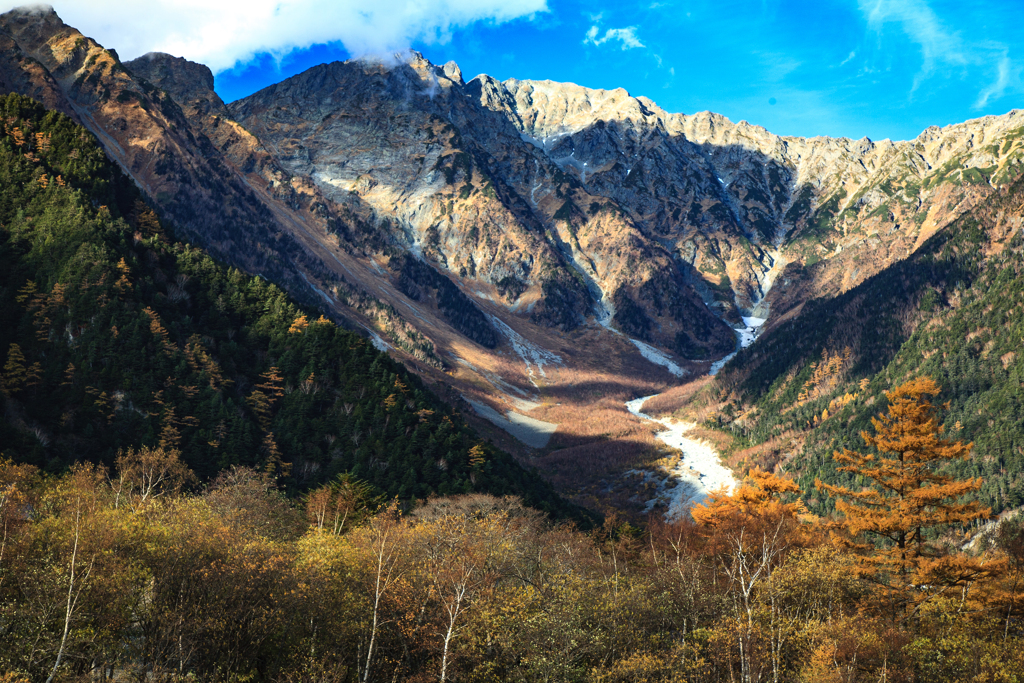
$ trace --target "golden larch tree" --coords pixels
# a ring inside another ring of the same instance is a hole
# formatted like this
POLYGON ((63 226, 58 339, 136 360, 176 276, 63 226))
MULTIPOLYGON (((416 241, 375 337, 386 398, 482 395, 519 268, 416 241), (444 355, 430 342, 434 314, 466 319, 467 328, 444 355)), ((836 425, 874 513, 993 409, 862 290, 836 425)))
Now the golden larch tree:
POLYGON ((962 502, 963 497, 980 489, 980 478, 960 480, 939 471, 945 463, 968 458, 973 444, 945 439, 931 399, 942 391, 938 384, 926 376, 908 381, 886 394, 889 404, 888 412, 871 419, 875 434, 862 431, 862 438, 873 452, 861 453, 847 449, 833 454, 840 470, 868 480, 870 485, 858 490, 816 482, 817 487, 835 497, 837 511, 844 515, 846 528, 854 540, 849 544, 863 552, 857 564, 857 574, 881 587, 890 604, 909 608, 911 612, 930 597, 953 586, 963 586, 991 571, 977 559, 947 553, 930 535, 935 530, 987 518, 991 511, 975 501, 962 502), (867 536, 867 543, 856 543, 867 536))

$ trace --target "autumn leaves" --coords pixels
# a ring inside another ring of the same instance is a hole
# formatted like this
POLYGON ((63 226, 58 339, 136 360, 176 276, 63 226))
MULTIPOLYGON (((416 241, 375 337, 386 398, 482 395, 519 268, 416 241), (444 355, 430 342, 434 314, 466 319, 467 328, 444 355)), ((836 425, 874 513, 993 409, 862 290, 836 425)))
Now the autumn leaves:
POLYGON ((970 553, 959 552, 960 526, 985 511, 956 499, 974 483, 950 481, 935 469, 945 458, 965 455, 967 447, 941 438, 930 401, 938 387, 921 380, 890 391, 891 408, 878 418, 870 455, 843 453, 865 488, 835 491, 847 516, 828 521, 806 513, 793 482, 755 469, 731 496, 717 494, 693 511, 694 520, 670 524, 653 518, 642 528, 609 514, 603 526, 589 534, 554 523, 514 499, 475 495, 433 499, 417 506, 382 505, 374 490, 349 474, 308 493, 299 505, 282 495, 269 473, 229 467, 201 492, 183 492, 189 476, 171 450, 146 449, 121 452, 114 475, 83 465, 60 477, 43 476, 29 467, 0 462, 0 626, 0 667, 37 679, 148 676, 158 680, 389 681, 560 681, 729 683, 850 683, 858 681, 1008 681, 1024 669, 1024 543, 1020 525, 1007 525, 970 553))
POLYGON ((930 399, 942 391, 931 378, 916 378, 887 393, 890 405, 887 413, 871 420, 876 434, 863 433, 863 440, 875 452, 862 454, 845 449, 833 456, 841 464, 840 471, 852 473, 869 484, 859 491, 817 482, 820 489, 838 498, 836 508, 844 517, 850 540, 844 542, 862 553, 855 570, 877 586, 894 609, 916 611, 929 597, 956 587, 968 588, 973 582, 992 575, 998 566, 944 550, 936 541, 936 532, 951 525, 963 529, 976 520, 989 518, 991 511, 966 498, 981 487, 981 479, 956 480, 939 469, 946 462, 969 458, 971 445, 945 439, 930 399))

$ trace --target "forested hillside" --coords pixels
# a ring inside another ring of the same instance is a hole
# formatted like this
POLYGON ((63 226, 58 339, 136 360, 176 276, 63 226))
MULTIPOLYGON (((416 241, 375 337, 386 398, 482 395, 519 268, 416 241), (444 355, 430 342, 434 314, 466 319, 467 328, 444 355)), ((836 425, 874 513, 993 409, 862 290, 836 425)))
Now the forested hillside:
POLYGON ((0 333, 1 422, 1 455, 57 473, 79 460, 112 465, 119 450, 145 445, 180 451, 185 462, 203 481, 232 466, 248 466, 277 476, 288 488, 302 490, 345 473, 402 499, 476 491, 523 496, 527 503, 561 515, 570 511, 543 480, 474 435, 458 414, 443 404, 417 378, 359 336, 343 330, 317 312, 299 309, 278 287, 217 263, 200 250, 174 239, 131 182, 105 155, 92 135, 61 114, 48 112, 28 98, 12 95, 0 98, 0 333))
POLYGON ((942 399, 949 402, 944 424, 947 433, 974 443, 973 460, 949 466, 959 476, 982 476, 985 482, 977 496, 997 512, 1024 505, 1024 258, 1021 233, 1024 181, 1018 179, 977 209, 936 234, 914 254, 836 298, 812 300, 801 311, 740 353, 688 409, 712 409, 718 413, 707 426, 724 430, 735 439, 730 448, 740 466, 785 467, 802 486, 806 500, 820 512, 830 509, 829 501, 816 498, 813 483, 817 477, 832 483, 851 481, 836 469, 831 452, 859 445, 885 389, 910 377, 930 376, 944 388, 942 399))

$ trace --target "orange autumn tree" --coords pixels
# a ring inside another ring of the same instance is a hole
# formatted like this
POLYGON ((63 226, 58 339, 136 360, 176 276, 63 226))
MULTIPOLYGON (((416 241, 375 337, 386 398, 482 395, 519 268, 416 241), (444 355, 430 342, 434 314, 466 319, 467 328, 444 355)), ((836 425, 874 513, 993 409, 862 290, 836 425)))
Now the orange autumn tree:
POLYGON ((815 486, 836 498, 836 509, 845 516, 845 525, 853 539, 868 538, 868 543, 847 543, 862 552, 856 568, 860 576, 878 585, 892 607, 908 609, 910 614, 931 597, 954 586, 965 586, 991 571, 977 559, 947 553, 929 535, 932 531, 989 517, 991 511, 976 502, 961 502, 962 497, 980 489, 980 478, 959 480, 938 471, 945 463, 968 458, 973 444, 941 438, 943 431, 930 398, 938 395, 942 389, 931 378, 921 377, 907 382, 886 393, 889 403, 888 412, 871 419, 875 433, 862 432, 862 439, 875 452, 861 453, 847 449, 833 454, 840 470, 867 480, 871 484, 858 491, 817 481, 815 486))
POLYGON ((719 527, 737 522, 745 522, 752 518, 768 518, 772 519, 787 518, 795 519, 803 510, 802 502, 798 501, 787 503, 782 502, 782 495, 788 493, 800 493, 799 485, 771 473, 755 468, 748 473, 746 479, 731 493, 720 491, 711 493, 705 501, 692 507, 691 513, 695 521, 704 526, 719 527))

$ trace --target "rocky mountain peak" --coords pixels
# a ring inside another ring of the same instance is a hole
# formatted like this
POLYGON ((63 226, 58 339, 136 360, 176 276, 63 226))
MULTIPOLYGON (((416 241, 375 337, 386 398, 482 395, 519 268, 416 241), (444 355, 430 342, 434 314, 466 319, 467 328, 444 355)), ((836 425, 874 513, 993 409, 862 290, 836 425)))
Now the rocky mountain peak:
POLYGON ((14 89, 79 114, 169 219, 220 257, 275 280, 430 367, 456 371, 460 391, 506 395, 509 381, 527 396, 539 396, 546 377, 536 359, 564 358, 566 372, 607 366, 610 348, 625 366, 700 371, 733 349, 743 316, 779 318, 808 299, 840 293, 900 259, 1021 170, 1023 117, 1017 112, 927 131, 912 142, 778 136, 759 126, 710 112, 671 115, 647 97, 544 80, 497 80, 483 74, 466 83, 458 64, 435 65, 415 51, 319 65, 226 106, 216 95, 209 68, 166 54, 149 55, 121 65, 114 56, 49 13, 9 13, 0 18, 0 87, 14 89))
POLYGON ((501 84, 515 103, 516 111, 526 133, 538 137, 543 137, 579 131, 592 126, 598 121, 643 122, 651 123, 666 113, 650 100, 634 98, 623 87, 612 90, 591 89, 571 83, 561 83, 548 80, 539 81, 510 79, 501 84))
POLYGON ((442 71, 447 78, 459 85, 464 85, 462 72, 459 66, 453 61, 449 61, 442 67, 442 71))
POLYGON ((226 110, 224 103, 214 90, 214 79, 212 71, 207 66, 161 52, 152 52, 124 64, 131 72, 170 94, 179 104, 207 113, 223 114, 226 110))
POLYGON ((61 20, 52 6, 47 4, 33 4, 15 8, 1 15, 2 21, 6 22, 28 24, 47 24, 53 26, 66 27, 66 24, 61 20))

